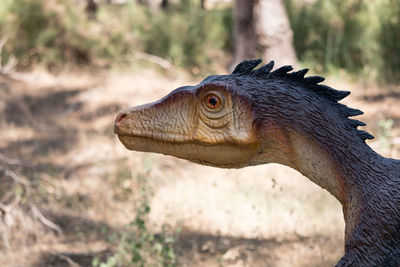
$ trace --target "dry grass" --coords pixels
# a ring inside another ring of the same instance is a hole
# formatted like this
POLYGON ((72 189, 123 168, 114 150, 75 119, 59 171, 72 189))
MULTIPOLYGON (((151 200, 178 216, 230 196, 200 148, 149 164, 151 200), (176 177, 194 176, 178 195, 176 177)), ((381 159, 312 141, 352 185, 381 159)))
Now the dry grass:
MULTIPOLYGON (((112 133, 113 118, 120 108, 155 100, 181 85, 196 83, 180 73, 160 74, 149 70, 130 73, 65 74, 55 77, 41 71, 18 75, 19 81, 0 76, 0 154, 0 167, 11 171, 29 184, 25 185, 0 171, 1 178, 0 200, 4 206, 0 214, 0 266, 90 266, 93 256, 104 258, 115 248, 113 237, 121 232, 122 227, 134 217, 139 191, 137 180, 138 175, 146 175, 148 186, 152 189, 150 221, 151 229, 157 233, 161 224, 166 222, 183 229, 177 244, 181 266, 332 266, 343 253, 343 222, 341 208, 335 199, 294 170, 278 165, 269 165, 237 170, 224 170, 201 166, 167 156, 127 151, 112 133), (63 232, 58 234, 43 218, 55 223, 63 232), (43 214, 42 221, 32 208, 32 204, 43 214), (10 164, 10 160, 17 160, 15 164, 10 164)), ((351 85, 356 93, 345 102, 366 112, 362 119, 369 123, 368 129, 377 134, 377 121, 390 118, 394 120, 393 137, 399 136, 400 113, 396 106, 400 101, 399 93, 370 93, 365 97, 359 85, 351 85)), ((389 151, 383 151, 378 142, 372 143, 380 152, 399 157, 399 146, 392 146, 389 151)), ((336 88, 350 88, 348 83, 336 88)))

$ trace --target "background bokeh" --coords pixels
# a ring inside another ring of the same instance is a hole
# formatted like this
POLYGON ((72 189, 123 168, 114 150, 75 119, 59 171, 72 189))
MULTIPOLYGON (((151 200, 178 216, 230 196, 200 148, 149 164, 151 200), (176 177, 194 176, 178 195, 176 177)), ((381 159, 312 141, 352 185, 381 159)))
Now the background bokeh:
POLYGON ((338 89, 349 90, 353 93, 341 102, 366 113, 358 118, 368 123, 365 129, 374 135, 375 139, 367 142, 373 149, 387 157, 400 158, 400 0, 263 0, 251 1, 235 0, 97 0, 0 0, 0 266, 329 266, 333 266, 343 254, 344 224, 340 205, 331 195, 292 169, 274 164, 236 170, 225 170, 201 166, 167 156, 127 151, 113 134, 113 123, 117 112, 123 108, 156 100, 179 86, 197 83, 209 74, 227 74, 243 55, 238 47, 243 46, 240 29, 254 29, 254 39, 248 38, 251 56, 279 62, 279 53, 273 59, 267 51, 276 36, 267 35, 265 27, 274 26, 262 19, 273 17, 273 10, 263 9, 262 1, 274 1, 282 5, 287 17, 285 47, 292 49, 295 57, 291 63, 297 68, 309 68, 311 73, 328 77, 324 83, 338 89), (243 17, 249 25, 238 26, 238 18, 246 10, 235 7, 250 5, 254 13, 243 17))

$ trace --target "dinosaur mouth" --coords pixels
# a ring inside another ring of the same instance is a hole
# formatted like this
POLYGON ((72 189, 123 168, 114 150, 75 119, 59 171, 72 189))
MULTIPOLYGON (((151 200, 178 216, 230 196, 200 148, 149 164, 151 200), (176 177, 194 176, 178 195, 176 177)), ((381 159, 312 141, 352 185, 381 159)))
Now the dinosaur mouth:
POLYGON ((118 135, 119 139, 127 149, 144 152, 150 152, 173 156, 193 162, 205 165, 223 168, 239 168, 245 166, 249 159, 253 157, 257 150, 257 147, 253 146, 242 146, 235 144, 216 144, 200 143, 192 141, 188 142, 179 141, 177 142, 169 142, 152 138, 140 136, 134 136, 118 135))

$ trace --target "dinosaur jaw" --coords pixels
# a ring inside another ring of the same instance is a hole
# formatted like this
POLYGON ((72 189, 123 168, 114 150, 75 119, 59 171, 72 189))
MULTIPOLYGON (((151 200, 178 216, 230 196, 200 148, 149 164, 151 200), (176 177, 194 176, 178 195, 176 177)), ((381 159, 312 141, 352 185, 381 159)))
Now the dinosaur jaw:
POLYGON ((158 140, 153 138, 138 136, 132 136, 118 135, 119 139, 127 149, 137 151, 158 153, 168 155, 174 156, 178 158, 185 159, 192 162, 204 165, 222 168, 239 168, 247 166, 258 150, 258 145, 248 145, 244 146, 235 144, 209 144, 194 142, 174 142, 158 140))

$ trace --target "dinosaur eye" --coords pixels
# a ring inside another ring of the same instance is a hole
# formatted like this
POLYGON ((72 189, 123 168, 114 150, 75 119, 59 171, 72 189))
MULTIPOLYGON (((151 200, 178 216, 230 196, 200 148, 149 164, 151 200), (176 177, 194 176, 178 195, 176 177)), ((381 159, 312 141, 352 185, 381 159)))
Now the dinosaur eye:
POLYGON ((212 110, 216 110, 220 108, 222 105, 222 101, 219 96, 218 96, 215 94, 208 94, 204 99, 205 104, 208 108, 212 110))

